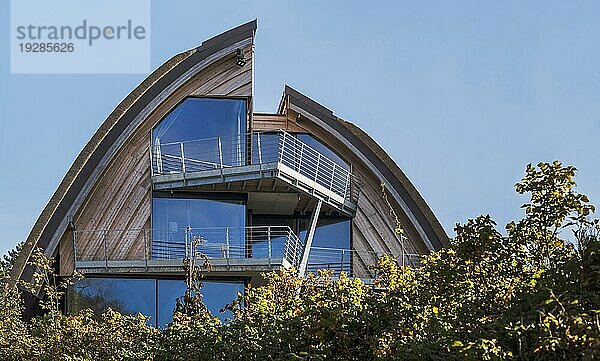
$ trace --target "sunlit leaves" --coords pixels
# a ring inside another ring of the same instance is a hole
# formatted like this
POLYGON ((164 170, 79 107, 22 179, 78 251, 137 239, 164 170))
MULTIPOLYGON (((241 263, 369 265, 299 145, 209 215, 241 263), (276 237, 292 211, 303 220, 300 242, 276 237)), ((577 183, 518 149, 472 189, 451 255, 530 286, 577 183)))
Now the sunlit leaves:
MULTIPOLYGON (((509 223, 504 234, 488 214, 455 226, 456 235, 449 248, 423 256, 418 267, 402 267, 393 257, 384 256, 371 268, 378 274, 371 284, 342 275, 337 277, 324 270, 301 279, 294 270, 265 274, 265 285, 250 288, 229 307, 236 317, 225 324, 208 312, 177 313, 167 329, 159 331, 147 326, 142 316, 124 316, 111 311, 101 320, 93 320, 89 311, 73 316, 62 316, 54 307, 54 301, 48 304, 50 313, 27 326, 19 320, 22 305, 12 290, 6 289, 0 296, 0 356, 6 359, 22 359, 235 360, 477 360, 524 359, 528 360, 591 359, 600 358, 600 223, 589 218, 594 209, 587 197, 575 191, 575 169, 555 162, 527 166, 525 177, 516 186, 517 192, 530 195, 523 218, 509 223)), ((35 279, 48 287, 50 300, 56 300, 63 290, 60 281, 56 283, 48 260, 38 254, 34 261, 40 274, 35 279)), ((197 296, 192 302, 202 302, 197 296)))

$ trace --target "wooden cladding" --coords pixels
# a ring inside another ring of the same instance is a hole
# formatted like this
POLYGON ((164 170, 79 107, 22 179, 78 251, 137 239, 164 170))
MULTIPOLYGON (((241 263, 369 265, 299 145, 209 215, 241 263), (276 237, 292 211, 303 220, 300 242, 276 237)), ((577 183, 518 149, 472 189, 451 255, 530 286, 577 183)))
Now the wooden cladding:
MULTIPOLYGON (((108 165, 96 181, 91 191, 74 217, 75 230, 118 230, 151 228, 152 192, 150 158, 152 128, 184 99, 189 96, 242 97, 251 100, 253 85, 253 46, 249 45, 243 49, 248 63, 242 67, 236 65, 234 52, 207 66, 160 101, 159 105, 148 114, 115 153, 108 165)), ((356 216, 353 220, 352 231, 353 248, 360 252, 401 254, 403 248, 405 253, 421 253, 426 251, 423 241, 397 203, 391 205, 398 216, 409 240, 403 245, 394 230, 395 226, 390 216, 390 209, 382 196, 379 180, 358 157, 339 140, 312 122, 302 118, 290 111, 283 114, 253 114, 250 129, 254 131, 270 131, 283 130, 294 133, 303 132, 310 133, 333 149, 352 166, 352 172, 362 183, 356 216)), ((78 233, 76 253, 90 259, 102 259, 105 255, 111 259, 142 259, 151 247, 150 240, 141 236, 118 239, 118 246, 107 249, 97 234, 78 233)), ((60 240, 60 271, 62 275, 69 275, 74 269, 73 232, 67 231, 60 240)), ((353 267, 365 268, 367 260, 357 259, 353 267)), ((217 186, 220 191, 230 191, 229 187, 217 186)))
MULTIPOLYGON (((147 116, 117 152, 107 167, 97 180, 92 190, 74 217, 75 230, 115 230, 151 228, 151 212, 152 192, 150 158, 151 136, 153 127, 187 96, 219 96, 252 98, 253 60, 253 45, 244 47, 246 63, 242 68, 235 63, 235 54, 229 54, 206 67, 177 89, 147 116)), ((121 237, 118 247, 110 247, 108 256, 112 259, 143 259, 145 250, 150 244, 145 245, 142 237, 121 237)), ((78 233, 76 253, 90 259, 102 259, 107 251, 97 233, 93 234, 78 233)), ((70 275, 74 269, 73 232, 67 230, 60 241, 60 275, 70 275)))
POLYGON ((289 120, 286 115, 272 114, 267 114, 255 113, 253 117, 253 123, 252 130, 256 132, 275 131, 279 130, 283 130, 292 133, 298 133, 307 132, 307 130, 302 127, 292 120, 289 120))

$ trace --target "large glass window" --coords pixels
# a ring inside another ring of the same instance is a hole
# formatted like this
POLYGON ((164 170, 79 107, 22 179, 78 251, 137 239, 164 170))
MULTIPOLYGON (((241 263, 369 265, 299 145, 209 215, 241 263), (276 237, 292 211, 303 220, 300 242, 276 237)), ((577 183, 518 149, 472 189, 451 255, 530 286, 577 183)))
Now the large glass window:
MULTIPOLYGON (((317 269, 334 269, 337 273, 341 270, 350 273, 352 260, 351 249, 351 220, 345 217, 327 216, 321 214, 319 218, 313 239, 309 258, 308 271, 314 271, 317 269)), ((257 214, 252 216, 253 225, 268 226, 288 226, 298 235, 301 240, 305 240, 310 223, 310 216, 300 216, 296 215, 290 216, 257 214)), ((283 251, 278 249, 279 253, 283 251)))
POLYGON ((156 318, 154 299, 156 295, 156 283, 150 279, 116 278, 86 278, 77 282, 69 294, 69 312, 77 312, 87 308, 93 310, 95 314, 100 314, 109 308, 119 312, 132 314, 141 313, 154 319, 156 318))
MULTIPOLYGON (((226 281, 204 280, 202 290, 203 300, 209 311, 223 321, 233 318, 233 313, 228 310, 224 310, 224 307, 236 299, 238 294, 244 294, 244 283, 241 281, 226 281)), ((172 321, 172 315, 176 305, 176 299, 182 296, 185 293, 186 287, 184 280, 158 279, 158 303, 157 301, 158 326, 163 327, 172 321)))
MULTIPOLYGON (((91 309, 97 317, 109 308, 125 314, 135 314, 140 313, 150 317, 149 324, 158 327, 164 327, 171 321, 177 298, 183 296, 186 288, 185 282, 181 279, 119 278, 87 278, 76 282, 70 290, 67 297, 68 313, 75 313, 85 309, 91 309)), ((237 280, 222 281, 218 280, 205 280, 202 290, 203 299, 209 311, 223 321, 233 318, 231 311, 220 312, 223 308, 237 298, 238 293, 243 294, 244 290, 244 282, 237 280)))
POLYGON ((246 163, 246 116, 247 108, 246 101, 242 99, 204 98, 187 98, 164 118, 153 130, 152 134, 153 152, 153 169, 160 174, 177 173, 182 171, 184 162, 186 172, 200 171, 225 166, 241 165, 246 163))
MULTIPOLYGON (((333 269, 337 272, 342 271, 349 273, 351 272, 351 221, 348 219, 324 218, 319 218, 313 239, 308 261, 308 270, 313 271, 320 269, 333 269)), ((302 220, 300 235, 301 239, 305 239, 310 220, 302 220)))
POLYGON ((246 132, 246 101, 241 99, 207 98, 187 98, 164 118, 153 130, 153 141, 159 140, 162 143, 186 141, 216 137, 220 137, 235 136, 246 132))
POLYGON ((223 195, 219 198, 209 196, 192 198, 188 195, 182 194, 156 193, 153 199, 152 210, 152 252, 153 258, 165 259, 182 258, 185 253, 186 232, 189 241, 190 233, 186 230, 190 227, 192 235, 201 237, 205 240, 201 247, 201 251, 210 257, 222 257, 224 252, 228 252, 229 257, 244 257, 246 213, 245 200, 241 195, 223 195))
POLYGON ((156 285, 155 280, 151 279, 107 278, 86 278, 77 282, 72 288, 68 296, 68 300, 69 312, 77 312, 88 308, 94 311, 97 316, 109 308, 127 314, 135 314, 140 313, 151 317, 151 323, 154 324, 156 317, 155 307, 156 285))

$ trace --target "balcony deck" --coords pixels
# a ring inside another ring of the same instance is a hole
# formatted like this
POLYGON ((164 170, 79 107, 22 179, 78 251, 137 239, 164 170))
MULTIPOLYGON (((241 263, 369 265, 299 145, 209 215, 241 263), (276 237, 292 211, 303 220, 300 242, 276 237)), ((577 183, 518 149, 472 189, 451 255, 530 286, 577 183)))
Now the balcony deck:
MULTIPOLYGON (((76 261, 75 266, 78 271, 84 274, 99 274, 112 273, 125 274, 129 273, 144 274, 172 274, 174 275, 183 274, 183 259, 147 259, 145 260, 118 260, 76 261)), ((231 275, 236 273, 240 274, 249 275, 292 268, 292 264, 288 262, 285 258, 251 258, 237 259, 225 258, 223 259, 211 259, 211 275, 217 275, 226 274, 231 275)))
POLYGON ((282 131, 278 133, 255 133, 239 137, 215 138, 155 145, 152 150, 152 173, 153 189, 158 190, 173 189, 224 183, 243 182, 274 178, 296 190, 320 200, 350 217, 355 217, 359 191, 359 183, 349 170, 333 161, 288 133, 282 131), (253 149, 249 158, 241 155, 245 148, 253 149))
MULTIPOLYGON (((259 226, 257 227, 229 228, 153 230, 145 229, 113 230, 86 230, 74 232, 75 269, 84 274, 146 274, 179 275, 183 274, 183 257, 208 258, 211 267, 210 272, 211 276, 232 275, 254 278, 264 272, 275 271, 299 267, 304 244, 288 226, 259 226), (92 243, 97 246, 93 249, 79 246, 92 243), (127 250, 132 248, 143 250, 132 254, 127 250), (87 253, 79 252, 86 248, 87 253), (202 242, 191 242, 195 239, 202 242)), ((311 247, 306 271, 315 272, 319 269, 333 270, 335 276, 343 272, 351 276, 363 279, 371 279, 376 277, 375 271, 369 268, 382 254, 376 252, 329 248, 311 247)), ((418 264, 420 256, 415 254, 392 255, 400 265, 412 266, 418 264)))

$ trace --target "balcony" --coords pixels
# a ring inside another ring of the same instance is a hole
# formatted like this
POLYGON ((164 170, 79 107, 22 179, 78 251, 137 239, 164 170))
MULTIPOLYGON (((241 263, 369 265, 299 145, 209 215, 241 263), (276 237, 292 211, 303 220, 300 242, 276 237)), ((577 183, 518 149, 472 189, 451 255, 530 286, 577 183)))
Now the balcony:
MULTIPOLYGON (((76 269, 84 273, 137 273, 180 274, 183 270, 183 258, 188 257, 199 259, 207 257, 211 266, 211 272, 218 274, 258 275, 262 272, 274 271, 299 266, 305 245, 288 226, 252 226, 250 227, 193 228, 161 230, 143 229, 111 230, 79 230, 74 232, 73 243, 76 269)), ((369 266, 375 263, 384 254, 372 251, 311 247, 306 271, 315 272, 319 269, 332 270, 336 277, 342 271, 349 275, 367 280, 374 278, 376 274, 369 266)), ((421 256, 415 254, 391 254, 400 265, 417 265, 421 256)))
POLYGON ((255 182, 260 189, 261 180, 270 178, 318 199, 332 207, 351 217, 355 215, 359 192, 359 182, 346 167, 335 162, 287 132, 281 131, 274 133, 254 133, 230 137, 221 137, 161 144, 156 141, 151 150, 153 188, 157 190, 182 188, 236 182, 255 182))
POLYGON ((421 255, 408 253, 400 254, 384 253, 372 251, 317 247, 311 247, 310 254, 308 261, 307 272, 315 272, 318 270, 332 270, 334 276, 339 276, 340 272, 345 272, 347 275, 359 278, 368 283, 376 277, 376 272, 370 266, 376 264, 379 258, 385 255, 393 257, 399 265, 408 266, 415 266, 420 263, 421 255))
POLYGON ((256 226, 254 227, 190 228, 161 229, 89 230, 74 231, 75 268, 84 272, 181 272, 184 257, 200 258, 206 255, 214 272, 262 272, 295 266, 299 265, 303 244, 288 226, 256 226))

